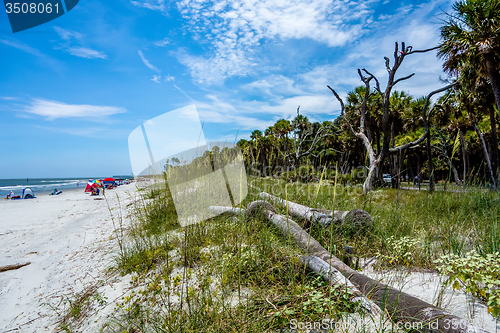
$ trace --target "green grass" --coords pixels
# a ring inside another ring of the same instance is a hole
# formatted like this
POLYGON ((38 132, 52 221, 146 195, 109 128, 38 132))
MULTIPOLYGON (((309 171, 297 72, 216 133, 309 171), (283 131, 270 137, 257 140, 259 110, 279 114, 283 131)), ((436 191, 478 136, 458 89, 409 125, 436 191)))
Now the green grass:
MULTIPOLYGON (((293 183, 287 185, 286 190, 289 200, 312 207, 343 211, 357 208, 366 210, 375 219, 374 230, 369 234, 363 234, 352 237, 333 225, 329 230, 313 226, 311 232, 313 236, 332 251, 341 248, 348 243, 356 248, 361 255, 368 257, 386 249, 386 239, 392 237, 396 238, 409 237, 421 240, 422 246, 420 255, 416 256, 412 264, 419 267, 433 268, 432 261, 442 255, 453 254, 460 255, 473 249, 483 255, 500 251, 500 241, 499 219, 500 215, 500 197, 498 193, 489 191, 469 191, 464 193, 444 192, 409 191, 392 189, 379 189, 363 195, 360 186, 334 188, 332 184, 322 185, 318 192, 318 183, 310 184, 293 183)), ((255 185, 267 192, 284 198, 284 185, 277 187, 274 180, 256 180, 255 185)))
MULTIPOLYGON (((283 237, 273 225, 258 215, 246 219, 223 215, 184 228, 180 228, 170 193, 164 183, 140 192, 143 198, 134 204, 134 220, 130 229, 117 231, 120 249, 114 266, 122 274, 132 274, 132 284, 135 288, 116 305, 105 332, 266 332, 289 328, 292 319, 302 322, 316 322, 326 318, 339 318, 356 311, 356 307, 349 301, 347 291, 330 286, 300 264, 297 257, 301 252, 289 238, 283 237)), ((362 194, 361 187, 292 183, 272 179, 250 178, 248 182, 267 192, 307 206, 332 210, 364 209, 373 216, 375 223, 372 231, 354 234, 334 224, 325 229, 315 225, 309 226, 299 219, 292 218, 307 229, 311 235, 333 254, 342 257, 345 244, 353 246, 357 256, 368 257, 378 255, 381 263, 388 266, 403 265, 413 268, 436 268, 435 260, 444 255, 461 255, 473 249, 482 256, 498 251, 500 242, 499 217, 499 194, 486 191, 470 191, 465 193, 402 191, 387 189, 373 191, 366 195, 362 194)), ((257 198, 259 191, 252 187, 241 208, 257 198)), ((287 215, 284 207, 277 207, 278 212, 287 215)))

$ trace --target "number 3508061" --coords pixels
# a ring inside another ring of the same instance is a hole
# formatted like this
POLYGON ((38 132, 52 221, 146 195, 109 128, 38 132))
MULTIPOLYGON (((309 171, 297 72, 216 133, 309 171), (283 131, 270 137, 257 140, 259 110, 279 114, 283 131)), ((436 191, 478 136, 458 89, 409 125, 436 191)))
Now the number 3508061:
POLYGON ((43 13, 47 13, 49 14, 53 12, 58 13, 59 9, 59 4, 57 3, 53 5, 50 3, 6 3, 6 11, 8 14, 13 13, 17 14, 20 13, 26 14, 30 13, 32 14, 39 13, 39 14, 43 13))

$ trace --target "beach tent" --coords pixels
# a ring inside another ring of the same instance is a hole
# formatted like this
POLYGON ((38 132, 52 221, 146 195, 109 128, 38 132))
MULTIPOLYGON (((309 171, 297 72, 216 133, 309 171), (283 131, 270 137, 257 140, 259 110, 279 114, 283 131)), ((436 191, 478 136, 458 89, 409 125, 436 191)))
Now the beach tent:
POLYGON ((91 192, 92 190, 93 183, 92 182, 88 182, 87 184, 84 192, 91 192))
POLYGON ((34 191, 30 188, 28 187, 24 189, 23 190, 22 198, 24 199, 28 199, 35 198, 35 196, 34 191))
POLYGON ((92 188, 97 188, 99 187, 98 184, 91 181, 90 180, 87 184, 87 185, 84 192, 92 192, 92 188))

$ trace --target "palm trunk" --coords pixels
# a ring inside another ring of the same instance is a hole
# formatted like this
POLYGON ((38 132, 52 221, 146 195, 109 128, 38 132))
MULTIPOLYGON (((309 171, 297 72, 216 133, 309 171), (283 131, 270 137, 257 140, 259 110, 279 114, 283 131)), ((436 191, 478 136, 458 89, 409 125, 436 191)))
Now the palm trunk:
POLYGON ((464 167, 463 174, 463 179, 464 183, 466 182, 467 168, 467 153, 464 136, 462 128, 459 128, 460 141, 461 143, 463 159, 463 169, 464 167))
POLYGON ((446 160, 447 164, 452 172, 453 172, 455 182, 457 185, 461 185, 461 182, 459 178, 458 171, 454 165, 453 165, 451 160, 450 157, 446 156, 446 160))
POLYGON ((490 112, 491 134, 491 159, 493 171, 496 180, 497 178, 497 174, 499 165, 498 154, 498 146, 497 135, 496 126, 495 111, 493 105, 490 105, 490 112))
POLYGON ((491 162, 489 157, 489 153, 483 135, 476 122, 475 119, 474 115, 472 115, 469 111, 469 116, 471 123, 475 130, 480 140, 483 152, 484 157, 487 165, 488 171, 492 185, 492 189, 496 191, 496 179, 495 179, 493 171, 491 162))
POLYGON ((429 191, 432 192, 435 190, 434 176, 433 171, 433 164, 431 150, 431 137, 430 132, 427 137, 426 145, 426 149, 428 161, 429 175, 429 191))
POLYGON ((488 73, 488 75, 492 88, 495 97, 497 108, 500 114, 500 74, 497 68, 495 58, 495 52, 490 52, 488 53, 484 53, 485 62, 488 73))

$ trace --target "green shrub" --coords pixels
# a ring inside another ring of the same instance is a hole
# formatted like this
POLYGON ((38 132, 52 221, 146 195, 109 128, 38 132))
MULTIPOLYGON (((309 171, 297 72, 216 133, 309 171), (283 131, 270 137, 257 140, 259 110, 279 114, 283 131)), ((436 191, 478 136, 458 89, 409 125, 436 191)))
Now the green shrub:
POLYGON ((453 254, 443 256, 434 262, 440 266, 438 268, 441 273, 449 276, 448 285, 452 285, 454 289, 465 288, 465 291, 487 302, 488 312, 495 317, 500 317, 500 253, 488 254, 484 257, 475 252, 471 251, 462 258, 453 254))

